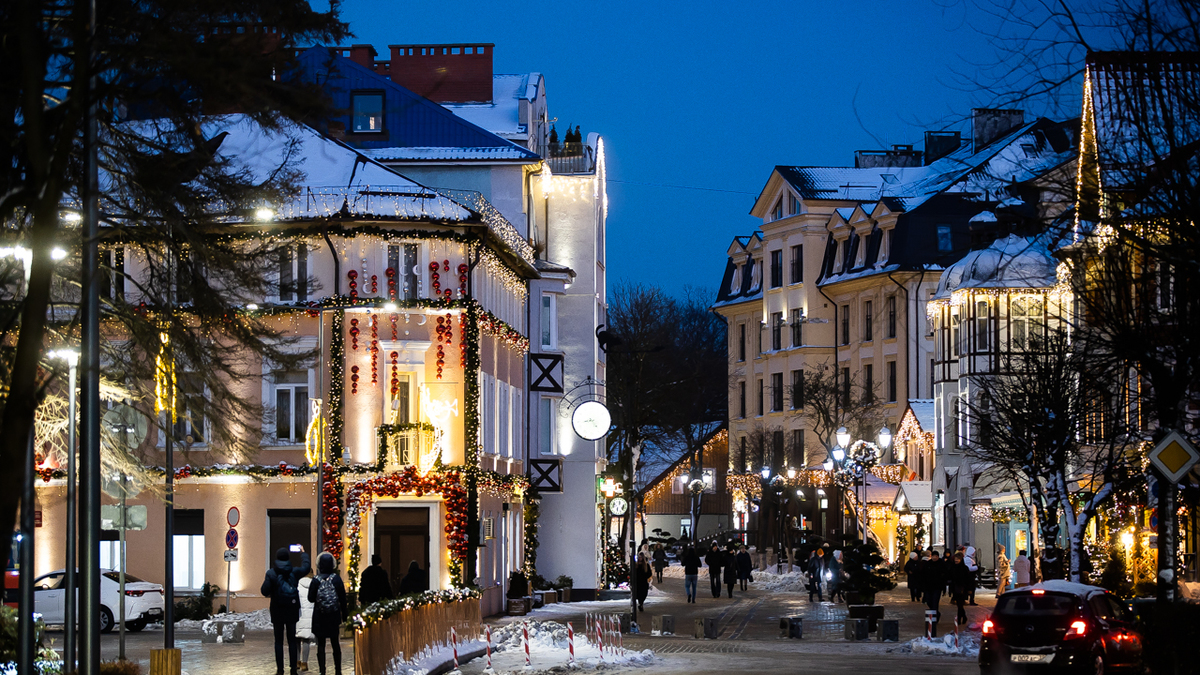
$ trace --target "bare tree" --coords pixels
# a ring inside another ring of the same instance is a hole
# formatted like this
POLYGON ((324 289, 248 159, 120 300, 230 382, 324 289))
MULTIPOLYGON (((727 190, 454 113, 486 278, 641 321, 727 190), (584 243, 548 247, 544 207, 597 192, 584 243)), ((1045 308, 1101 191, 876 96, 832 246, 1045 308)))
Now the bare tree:
POLYGON ((788 394, 798 405, 828 457, 836 445, 835 432, 844 425, 855 439, 874 439, 885 418, 883 402, 877 394, 878 383, 872 382, 869 388, 863 380, 861 373, 851 373, 848 380, 831 366, 823 364, 814 364, 805 369, 798 388, 793 385, 788 385, 788 394))

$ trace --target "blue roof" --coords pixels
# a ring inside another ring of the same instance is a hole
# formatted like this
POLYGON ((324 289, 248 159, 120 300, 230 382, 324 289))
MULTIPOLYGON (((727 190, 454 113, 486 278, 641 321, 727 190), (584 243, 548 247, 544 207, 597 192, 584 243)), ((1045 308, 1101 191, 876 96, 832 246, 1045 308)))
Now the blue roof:
POLYGON ((534 153, 473 124, 440 105, 397 84, 390 79, 333 52, 328 47, 316 46, 303 51, 298 58, 299 75, 302 79, 318 83, 330 98, 335 113, 321 125, 327 133, 329 122, 341 122, 346 132, 341 140, 358 149, 421 148, 422 152, 411 158, 402 153, 386 153, 398 159, 442 159, 428 156, 429 148, 461 148, 465 151, 453 154, 455 159, 536 161, 540 158, 534 153), (352 92, 363 90, 384 93, 384 129, 377 134, 352 133, 350 114, 352 92))

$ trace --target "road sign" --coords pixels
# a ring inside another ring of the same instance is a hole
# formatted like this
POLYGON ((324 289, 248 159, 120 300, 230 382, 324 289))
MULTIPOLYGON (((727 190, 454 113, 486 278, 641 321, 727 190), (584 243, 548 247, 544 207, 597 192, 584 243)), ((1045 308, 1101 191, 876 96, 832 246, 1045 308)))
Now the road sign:
POLYGON ((240 511, 235 505, 227 511, 227 521, 230 528, 236 528, 240 521, 240 511))
POLYGON ((224 562, 234 562, 238 561, 238 549, 235 548, 224 551, 224 562))
POLYGON ((1149 454, 1149 460, 1159 471, 1164 479, 1176 485, 1200 459, 1200 452, 1176 431, 1172 431, 1169 435, 1159 442, 1149 454))
POLYGON ((238 533, 236 529, 230 527, 225 537, 225 542, 228 549, 236 549, 238 542, 238 533))
POLYGON ((147 506, 143 505, 125 506, 126 519, 121 518, 121 507, 117 505, 101 505, 101 530, 132 530, 137 531, 146 529, 147 521, 147 506))

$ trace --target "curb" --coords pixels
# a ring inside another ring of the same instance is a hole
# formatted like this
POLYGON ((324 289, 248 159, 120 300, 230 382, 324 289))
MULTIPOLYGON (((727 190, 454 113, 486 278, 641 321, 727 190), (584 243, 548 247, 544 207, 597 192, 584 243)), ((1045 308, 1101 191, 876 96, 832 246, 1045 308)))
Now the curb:
MULTIPOLYGON (((427 675, 441 675, 454 669, 454 661, 452 656, 451 659, 429 670, 427 675)), ((459 658, 460 666, 468 662, 485 654, 487 647, 460 654, 459 658)))

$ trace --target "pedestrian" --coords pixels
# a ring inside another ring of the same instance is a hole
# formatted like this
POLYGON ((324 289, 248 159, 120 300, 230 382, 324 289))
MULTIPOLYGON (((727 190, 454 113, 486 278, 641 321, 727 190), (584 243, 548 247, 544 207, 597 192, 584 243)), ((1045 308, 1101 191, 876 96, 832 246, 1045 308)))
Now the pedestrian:
POLYGON ((724 581, 728 591, 728 597, 733 599, 733 592, 735 587, 738 583, 738 570, 736 554, 731 543, 724 552, 725 558, 724 581))
POLYGON ((936 613, 929 637, 936 637, 937 629, 937 623, 940 619, 940 613, 939 609, 940 599, 946 587, 945 573, 937 551, 935 550, 930 552, 930 558, 923 566, 920 573, 922 590, 922 597, 928 609, 936 613))
POLYGON ((406 574, 400 582, 399 595, 405 595, 422 593, 428 589, 428 582, 425 572, 416 560, 412 560, 406 574))
POLYGON ((371 565, 364 569, 360 577, 359 594, 358 601, 361 606, 366 606, 382 600, 391 599, 393 595, 387 572, 382 566, 382 557, 378 552, 371 555, 371 565))
POLYGON ((656 545, 653 554, 653 560, 656 576, 656 580, 658 583, 662 583, 662 577, 663 569, 668 565, 666 553, 661 543, 656 545))
POLYGON ((719 548, 717 542, 714 540, 704 561, 708 569, 708 573, 710 581, 710 588, 713 598, 719 598, 721 594, 721 585, 723 570, 725 565, 724 554, 719 548))
POLYGON ((1018 551, 1018 555, 1012 564, 1015 580, 1014 588, 1022 588, 1030 585, 1030 561, 1027 556, 1027 552, 1024 548, 1018 551))
POLYGON ((298 664, 298 671, 305 672, 309 670, 308 665, 310 650, 315 641, 312 631, 313 604, 309 601, 307 596, 313 577, 307 576, 299 580, 298 586, 300 605, 300 617, 297 623, 296 632, 297 637, 300 642, 300 654, 298 664))
POLYGON ((920 592, 918 587, 919 581, 919 571, 921 564, 918 554, 915 550, 909 553, 909 558, 906 562, 903 569, 906 575, 907 582, 907 586, 910 592, 910 602, 918 602, 920 599, 920 592))
POLYGON ((297 673, 298 642, 296 632, 296 626, 300 617, 299 580, 311 572, 310 557, 300 544, 277 549, 273 567, 267 571, 260 592, 265 597, 270 598, 270 615, 274 631, 274 644, 277 667, 277 675, 284 675, 283 647, 284 637, 287 641, 290 671, 293 675, 297 673), (301 563, 299 567, 293 567, 290 563, 290 548, 299 551, 301 555, 301 563))
POLYGON ((637 595, 638 609, 644 612, 644 604, 649 592, 651 579, 652 570, 648 558, 645 553, 639 553, 637 557, 636 581, 637 585, 636 591, 637 595))
POLYGON ((996 576, 997 576, 997 590, 996 595, 999 596, 1004 593, 1007 589, 1010 579, 1011 570, 1009 561, 1005 554, 1006 550, 1004 545, 999 545, 998 548, 996 576))
POLYGON ((309 588, 308 599, 314 606, 312 624, 312 632, 317 641, 317 657, 321 675, 326 675, 326 662, 325 639, 329 638, 336 674, 341 675, 341 657, 340 636, 341 626, 347 613, 346 593, 343 581, 335 569, 333 555, 325 550, 318 557, 318 573, 309 588))
POLYGON ((842 560, 842 550, 836 550, 832 552, 831 558, 828 563, 828 588, 831 602, 845 601, 843 589, 843 579, 845 572, 845 567, 842 560))
POLYGON ((950 598, 957 608, 956 621, 956 626, 962 626, 968 623, 965 607, 968 601, 971 588, 974 584, 973 580, 974 574, 966 563, 966 558, 962 552, 956 552, 948 574, 951 590, 950 598))
POLYGON ((696 596, 698 581, 698 573, 701 565, 701 561, 695 550, 690 546, 685 548, 682 556, 681 563, 684 569, 685 587, 685 592, 687 596, 687 602, 692 603, 696 603, 696 596))
POLYGON ((808 565, 807 571, 809 582, 809 601, 811 604, 814 593, 818 595, 818 601, 824 602, 824 596, 823 587, 827 570, 823 548, 818 548, 810 559, 808 565))
POLYGON ((748 582, 752 581, 753 562, 746 546, 742 543, 736 555, 736 561, 738 573, 738 579, 740 583, 740 590, 744 591, 748 590, 748 582))
POLYGON ((978 583, 978 577, 979 567, 976 560, 976 549, 971 546, 967 546, 963 560, 964 564, 970 572, 971 576, 968 588, 968 604, 972 606, 977 606, 975 599, 975 595, 978 583))

